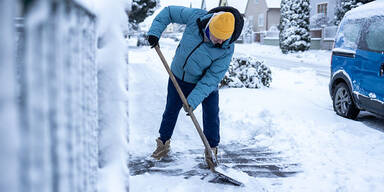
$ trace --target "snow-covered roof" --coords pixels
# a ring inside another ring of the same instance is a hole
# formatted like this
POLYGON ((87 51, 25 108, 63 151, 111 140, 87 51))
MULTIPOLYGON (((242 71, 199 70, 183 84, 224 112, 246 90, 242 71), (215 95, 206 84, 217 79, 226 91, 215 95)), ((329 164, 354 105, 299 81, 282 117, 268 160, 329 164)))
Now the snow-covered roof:
POLYGON ((374 16, 384 16, 384 0, 378 0, 373 2, 365 4, 351 10, 346 13, 344 18, 347 19, 353 19, 366 18, 374 16))
POLYGON ((281 0, 266 0, 267 8, 280 8, 280 6, 281 0))

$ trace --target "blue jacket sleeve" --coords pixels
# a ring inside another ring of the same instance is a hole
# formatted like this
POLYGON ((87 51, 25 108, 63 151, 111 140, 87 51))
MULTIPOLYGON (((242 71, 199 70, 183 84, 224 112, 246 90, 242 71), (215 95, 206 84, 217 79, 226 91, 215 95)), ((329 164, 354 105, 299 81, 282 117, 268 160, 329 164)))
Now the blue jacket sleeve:
POLYGON ((206 73, 203 77, 197 84, 190 94, 187 99, 189 105, 194 109, 213 91, 218 88, 218 85, 223 78, 229 67, 231 59, 232 59, 234 48, 233 44, 230 49, 232 49, 230 53, 217 60, 213 62, 206 72, 206 73))
POLYGON ((167 7, 166 7, 157 15, 153 21, 151 26, 148 32, 148 35, 153 35, 159 38, 167 26, 171 23, 187 24, 190 22, 195 22, 195 19, 191 19, 195 16, 200 14, 196 14, 203 11, 200 9, 190 8, 179 6, 169 6, 167 7))

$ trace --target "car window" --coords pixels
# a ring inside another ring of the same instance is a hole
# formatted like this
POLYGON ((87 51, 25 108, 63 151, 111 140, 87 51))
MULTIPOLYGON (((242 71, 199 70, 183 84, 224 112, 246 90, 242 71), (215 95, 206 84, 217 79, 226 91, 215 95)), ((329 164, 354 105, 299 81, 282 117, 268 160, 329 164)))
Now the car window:
POLYGON ((374 51, 383 52, 384 50, 384 18, 382 17, 374 19, 371 21, 367 30, 366 39, 366 45, 368 49, 374 51))
POLYGON ((359 39, 360 35, 360 31, 362 27, 362 24, 349 22, 350 23, 345 23, 341 25, 339 31, 337 35, 335 44, 335 48, 340 48, 352 50, 356 50, 357 48, 357 43, 359 39))

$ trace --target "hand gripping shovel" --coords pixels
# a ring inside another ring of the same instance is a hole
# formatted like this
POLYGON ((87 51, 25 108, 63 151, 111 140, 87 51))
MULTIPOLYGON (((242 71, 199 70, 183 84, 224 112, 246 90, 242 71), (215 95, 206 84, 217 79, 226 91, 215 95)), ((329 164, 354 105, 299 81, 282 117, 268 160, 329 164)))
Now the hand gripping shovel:
POLYGON ((213 153, 205 136, 195 116, 184 95, 176 80, 167 63, 158 45, 154 47, 156 48, 155 49, 160 58, 170 77, 183 103, 183 105, 191 118, 201 139, 202 140, 205 147, 205 148, 208 152, 207 158, 211 160, 211 163, 207 163, 212 173, 216 177, 212 180, 220 181, 238 186, 243 186, 243 183, 240 182, 215 170, 215 165, 217 165, 217 160, 213 154, 213 153))

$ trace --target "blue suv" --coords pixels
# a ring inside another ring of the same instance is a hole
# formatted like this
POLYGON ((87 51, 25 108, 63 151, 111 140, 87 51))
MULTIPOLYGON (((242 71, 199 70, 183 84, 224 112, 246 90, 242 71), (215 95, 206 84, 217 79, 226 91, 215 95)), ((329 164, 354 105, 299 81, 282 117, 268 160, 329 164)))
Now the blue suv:
POLYGON ((371 112, 384 116, 384 10, 384 1, 377 1, 366 4, 347 12, 340 24, 336 37, 334 47, 332 51, 331 70, 331 77, 329 87, 330 94, 333 101, 333 108, 338 115, 351 119, 355 119, 361 110, 365 110, 371 112))

